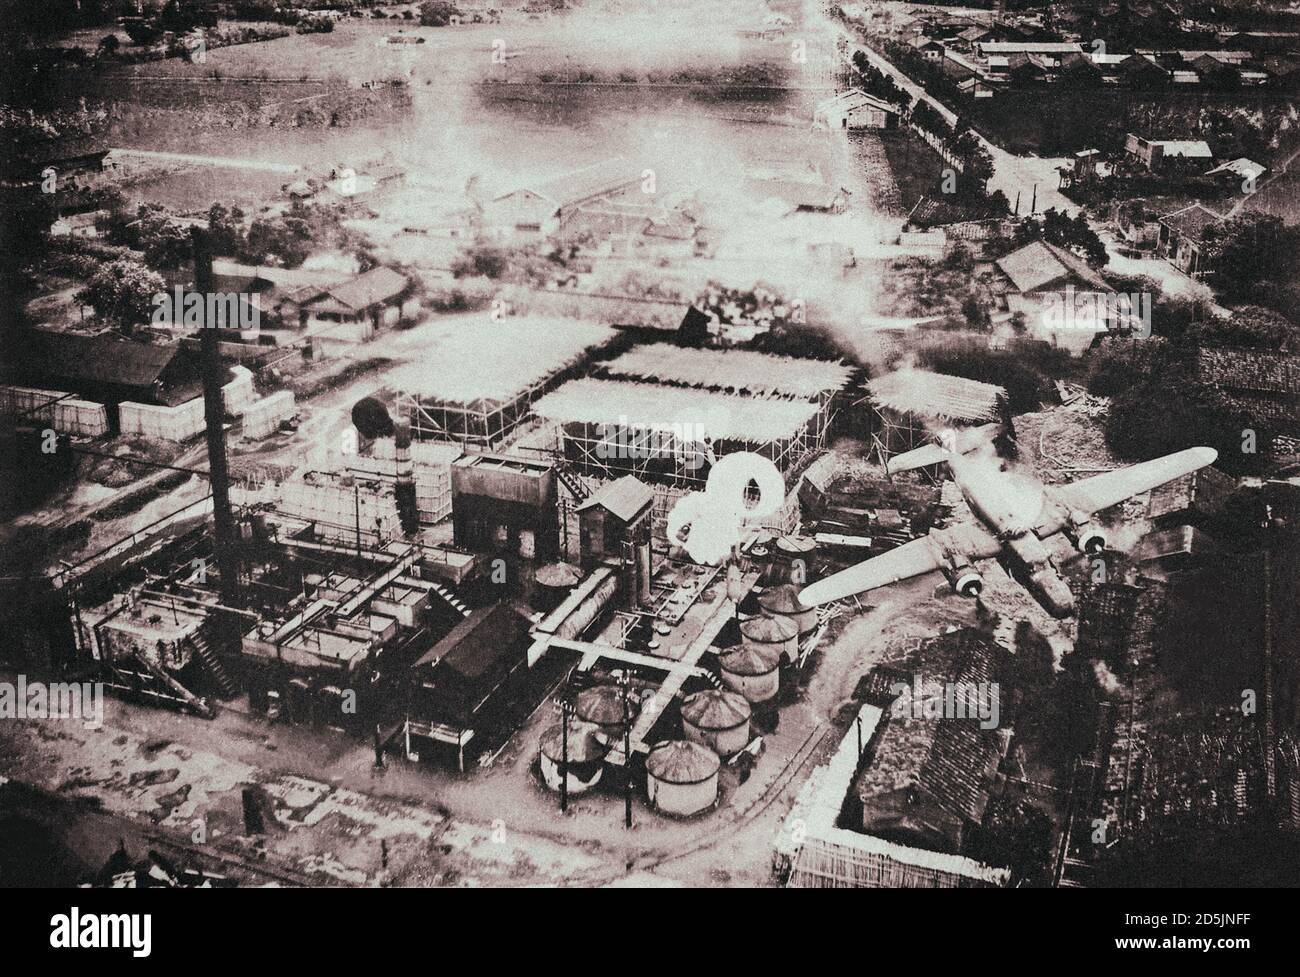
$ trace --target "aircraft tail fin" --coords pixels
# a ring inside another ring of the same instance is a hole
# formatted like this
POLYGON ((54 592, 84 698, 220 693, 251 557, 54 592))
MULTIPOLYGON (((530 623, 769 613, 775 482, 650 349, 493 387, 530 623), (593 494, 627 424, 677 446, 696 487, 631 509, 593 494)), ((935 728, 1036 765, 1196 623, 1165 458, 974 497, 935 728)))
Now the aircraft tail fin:
POLYGON ((945 462, 951 457, 951 453, 943 447, 937 444, 927 444, 895 456, 887 461, 885 468, 887 474, 894 474, 900 472, 929 466, 945 462))

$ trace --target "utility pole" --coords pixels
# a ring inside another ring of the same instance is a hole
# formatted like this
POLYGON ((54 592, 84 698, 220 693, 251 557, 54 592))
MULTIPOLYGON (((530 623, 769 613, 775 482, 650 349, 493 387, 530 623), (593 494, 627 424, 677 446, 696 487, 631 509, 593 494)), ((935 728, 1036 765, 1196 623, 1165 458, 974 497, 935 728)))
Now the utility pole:
POLYGON ((560 808, 562 813, 566 813, 568 804, 568 788, 567 784, 569 760, 568 740, 570 704, 566 695, 561 700, 562 728, 562 753, 560 767, 560 787, 561 803, 560 808))
MULTIPOLYGON (((1265 522, 1266 544, 1264 551, 1263 610, 1264 726, 1264 756, 1267 798, 1271 809, 1276 793, 1276 776, 1274 707, 1272 605, 1273 552, 1277 534, 1271 506, 1265 505, 1265 522)), ((1270 810, 1270 817, 1276 813, 1270 810)))
POLYGON ((629 670, 623 670, 620 680, 622 695, 624 735, 624 770, 625 828, 632 828, 632 764, 630 746, 630 719, 629 694, 630 674, 629 670))

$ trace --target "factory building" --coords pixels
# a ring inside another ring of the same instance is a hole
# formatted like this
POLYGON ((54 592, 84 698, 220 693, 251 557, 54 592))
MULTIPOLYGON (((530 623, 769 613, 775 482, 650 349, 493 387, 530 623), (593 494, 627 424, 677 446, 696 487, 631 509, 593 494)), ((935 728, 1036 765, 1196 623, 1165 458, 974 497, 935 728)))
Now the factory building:
POLYGON ((547 562, 555 559, 559 551, 559 536, 556 518, 556 478, 553 464, 523 458, 495 455, 468 455, 453 463, 451 473, 453 526, 455 545, 466 549, 507 554, 529 560, 547 562))

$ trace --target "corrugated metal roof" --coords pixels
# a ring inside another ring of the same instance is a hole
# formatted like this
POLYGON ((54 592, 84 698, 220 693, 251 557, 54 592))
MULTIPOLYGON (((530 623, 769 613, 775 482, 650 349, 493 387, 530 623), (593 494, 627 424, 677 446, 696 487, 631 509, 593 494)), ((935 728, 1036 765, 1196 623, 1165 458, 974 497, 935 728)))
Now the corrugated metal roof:
POLYGON ((653 503, 654 495, 652 489, 632 475, 627 475, 603 486, 579 506, 576 511, 580 512, 598 505, 602 506, 623 522, 628 522, 633 518, 645 507, 653 503))
POLYGON ((17 357, 22 365, 31 372, 53 377, 117 386, 150 387, 159 380, 181 351, 178 344, 156 345, 105 336, 89 336, 40 330, 33 330, 26 334, 17 357))
POLYGON ((639 183, 643 177, 626 159, 620 157, 593 164, 579 170, 539 183, 527 184, 507 193, 499 195, 496 199, 501 199, 521 190, 529 191, 560 208, 573 205, 639 183))

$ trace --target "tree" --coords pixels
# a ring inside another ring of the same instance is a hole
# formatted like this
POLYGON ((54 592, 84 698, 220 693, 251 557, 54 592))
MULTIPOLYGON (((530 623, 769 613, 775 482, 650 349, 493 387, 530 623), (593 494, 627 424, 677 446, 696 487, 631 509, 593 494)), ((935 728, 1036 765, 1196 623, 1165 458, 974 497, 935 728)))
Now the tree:
POLYGON ((77 301, 94 309, 97 316, 129 334, 136 325, 150 321, 154 307, 154 296, 165 292, 165 283, 161 276, 141 263, 131 259, 120 259, 100 268, 91 278, 86 287, 75 295, 77 301))
POLYGON ((298 267, 310 253, 311 239, 310 227, 305 219, 291 215, 286 215, 277 219, 264 219, 254 220, 249 228, 239 255, 242 260, 254 264, 282 264, 286 267, 298 267))
POLYGON ((243 228, 244 214, 238 207, 228 208, 219 203, 213 203, 208 212, 209 230, 209 239, 211 243, 213 254, 225 256, 238 254, 244 247, 245 243, 243 228))
POLYGON ((1206 265, 1213 269, 1215 287, 1228 299, 1251 299, 1257 295, 1259 287, 1262 283, 1295 279, 1300 251, 1300 227, 1288 227, 1279 217, 1255 212, 1245 212, 1218 228, 1210 228, 1206 235, 1206 265))
POLYGON ((1259 432, 1259 442, 1266 443, 1272 435, 1265 424, 1243 415, 1227 403, 1216 389, 1201 382, 1189 369, 1176 364, 1116 395, 1111 402, 1105 429, 1105 441, 1120 457, 1131 460, 1145 460, 1191 447, 1205 445, 1219 450, 1219 467, 1229 471, 1245 471, 1254 458, 1241 452, 1243 428, 1251 427, 1259 432))
POLYGON ((145 204, 138 207, 136 236, 139 248, 143 251, 146 263, 153 268, 166 269, 175 269, 192 259, 192 244, 189 232, 170 218, 165 209, 158 204, 145 204))
POLYGON ((420 21, 423 26, 446 26, 450 21, 451 16, 459 13, 454 4, 443 0, 428 0, 420 5, 420 21))
POLYGON ((1052 208, 1045 211, 1041 219, 1030 218, 1022 222, 1016 229, 1015 242, 1020 245, 1039 239, 1070 251, 1082 257, 1093 267, 1102 267, 1108 262, 1108 256, 1104 243, 1088 224, 1086 219, 1081 213, 1072 218, 1067 214, 1052 208))
POLYGON ((1288 349, 1293 350, 1300 349, 1300 326, 1286 317, 1269 309, 1254 305, 1238 307, 1228 317, 1214 316, 1192 327, 1191 338, 1195 343, 1203 345, 1224 345, 1254 347, 1276 350, 1288 349))

